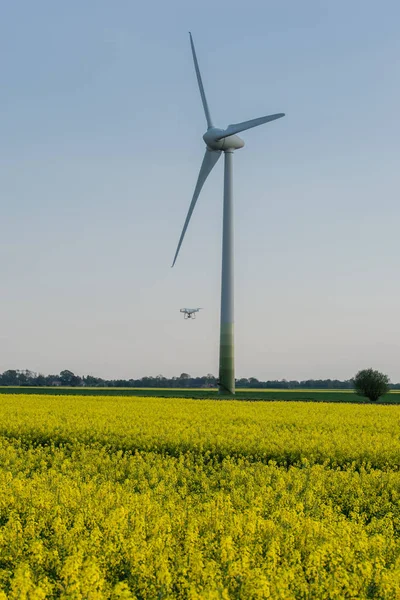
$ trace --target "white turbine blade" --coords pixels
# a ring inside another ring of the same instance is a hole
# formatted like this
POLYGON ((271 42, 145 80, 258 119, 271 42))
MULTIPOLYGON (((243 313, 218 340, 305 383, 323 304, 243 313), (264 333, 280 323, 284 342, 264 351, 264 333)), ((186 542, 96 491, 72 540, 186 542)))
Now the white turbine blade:
POLYGON ((172 267, 174 266, 187 229, 190 220, 198 198, 201 190, 208 176, 217 162, 221 154, 221 151, 214 151, 207 148, 200 170, 197 182, 191 203, 188 212, 183 228, 173 262, 172 267))
POLYGON ((283 113, 274 114, 266 116, 243 122, 229 125, 222 135, 218 135, 217 141, 227 137, 249 129, 280 118, 286 115, 283 113))
POLYGON ((203 105, 208 127, 209 128, 213 127, 213 125, 208 106, 207 100, 205 94, 200 72, 197 59, 194 45, 191 33, 189 31, 192 52, 194 64, 196 72, 198 83, 203 105))

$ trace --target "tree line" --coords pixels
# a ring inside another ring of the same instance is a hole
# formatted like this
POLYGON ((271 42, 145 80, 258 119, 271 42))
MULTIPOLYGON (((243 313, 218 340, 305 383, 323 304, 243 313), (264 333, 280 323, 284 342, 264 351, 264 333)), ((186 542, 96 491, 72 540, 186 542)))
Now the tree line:
MULTIPOLYGON (((0 386, 57 386, 80 387, 139 387, 148 388, 211 388, 217 386, 217 378, 211 374, 199 377, 193 377, 187 373, 183 373, 179 376, 168 378, 162 375, 152 376, 147 376, 137 379, 105 379, 91 375, 79 376, 68 370, 62 370, 59 374, 53 375, 38 374, 28 370, 6 370, 0 376, 0 386)), ((342 381, 337 379, 311 379, 299 381, 295 380, 269 380, 263 381, 253 377, 236 379, 236 388, 278 389, 353 389, 354 385, 351 379, 342 381)), ((400 383, 395 384, 389 384, 390 389, 400 389, 400 383)))

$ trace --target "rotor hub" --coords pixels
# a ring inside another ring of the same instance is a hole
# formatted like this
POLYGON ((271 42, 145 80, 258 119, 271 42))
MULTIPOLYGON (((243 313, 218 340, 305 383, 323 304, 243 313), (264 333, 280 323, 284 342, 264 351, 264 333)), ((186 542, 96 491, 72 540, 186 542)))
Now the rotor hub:
POLYGON ((212 127, 208 129, 206 133, 203 135, 203 139, 206 144, 210 149, 215 150, 227 151, 228 150, 236 150, 241 148, 244 146, 244 142, 239 136, 235 135, 228 136, 221 139, 218 138, 224 134, 224 130, 217 128, 212 127))

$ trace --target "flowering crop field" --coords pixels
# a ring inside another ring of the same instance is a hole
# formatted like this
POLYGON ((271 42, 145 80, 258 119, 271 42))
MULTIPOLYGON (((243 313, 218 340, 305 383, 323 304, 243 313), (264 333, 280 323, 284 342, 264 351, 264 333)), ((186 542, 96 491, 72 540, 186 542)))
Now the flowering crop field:
POLYGON ((398 406, 288 402, 249 402, 127 397, 24 395, 0 395, 0 599, 143 599, 364 599, 398 600, 400 596, 400 410, 398 406))

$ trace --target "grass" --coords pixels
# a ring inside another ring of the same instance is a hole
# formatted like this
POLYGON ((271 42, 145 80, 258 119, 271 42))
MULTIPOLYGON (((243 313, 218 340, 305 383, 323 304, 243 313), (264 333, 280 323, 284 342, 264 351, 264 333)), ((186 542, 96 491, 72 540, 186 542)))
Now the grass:
MULTIPOLYGON (((212 399, 228 399, 228 396, 219 396, 217 389, 183 388, 115 388, 93 387, 35 387, 13 386, 0 386, 0 394, 35 394, 97 396, 129 396, 175 398, 212 399)), ((238 388, 234 399, 257 401, 271 401, 275 400, 288 401, 329 402, 364 403, 370 403, 368 400, 355 394, 352 390, 327 390, 309 389, 287 390, 257 389, 244 389, 238 388)), ((400 404, 400 390, 393 390, 382 398, 376 403, 381 404, 400 404)))

